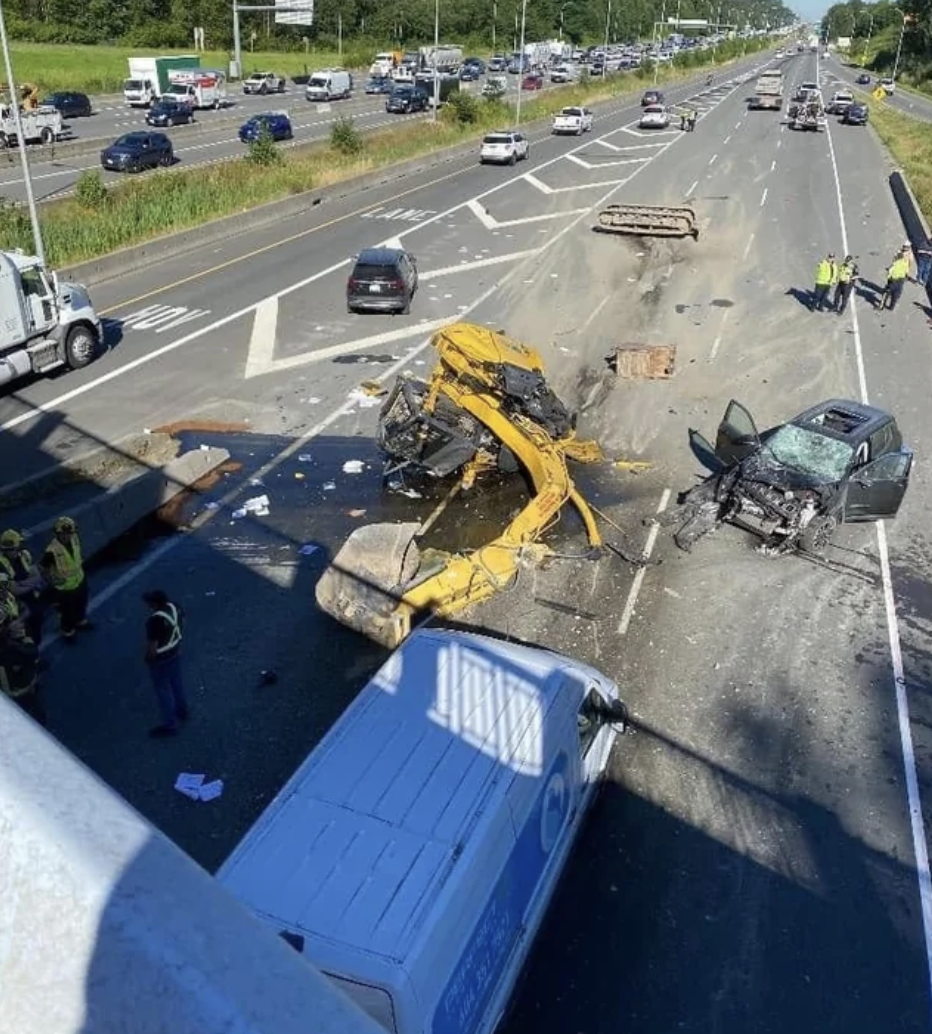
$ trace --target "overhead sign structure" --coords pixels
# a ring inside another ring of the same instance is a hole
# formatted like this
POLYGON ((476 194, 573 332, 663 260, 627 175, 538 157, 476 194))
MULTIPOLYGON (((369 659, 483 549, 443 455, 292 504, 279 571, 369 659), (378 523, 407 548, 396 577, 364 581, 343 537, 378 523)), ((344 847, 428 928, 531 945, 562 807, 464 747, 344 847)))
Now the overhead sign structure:
POLYGON ((313 24, 314 0, 275 0, 275 24, 310 26, 313 24))
POLYGON ((694 28, 707 27, 710 23, 704 19, 678 19, 674 17, 667 17, 667 24, 679 27, 687 27, 694 28))

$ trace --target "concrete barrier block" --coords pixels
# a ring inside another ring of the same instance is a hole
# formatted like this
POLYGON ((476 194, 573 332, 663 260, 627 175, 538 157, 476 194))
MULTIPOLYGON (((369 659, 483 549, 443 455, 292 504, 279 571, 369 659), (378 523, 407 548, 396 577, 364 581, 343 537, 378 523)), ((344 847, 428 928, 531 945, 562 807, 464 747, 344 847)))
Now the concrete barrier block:
MULTIPOLYGON (((90 502, 72 510, 68 515, 74 518, 78 526, 84 557, 89 560, 150 514, 231 458, 227 449, 211 448, 193 450, 178 457, 163 468, 148 470, 121 485, 115 487, 90 502)), ((51 538, 56 517, 28 529, 26 533, 35 553, 39 553, 51 538)))

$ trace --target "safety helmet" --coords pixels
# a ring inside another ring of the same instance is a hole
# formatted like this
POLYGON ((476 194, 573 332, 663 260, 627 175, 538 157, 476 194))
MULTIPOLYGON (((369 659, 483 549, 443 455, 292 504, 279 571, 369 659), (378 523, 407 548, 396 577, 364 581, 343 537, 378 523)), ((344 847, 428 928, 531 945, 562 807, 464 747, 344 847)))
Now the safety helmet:
POLYGON ((54 528, 55 532, 64 531, 72 532, 76 531, 76 525, 74 519, 67 516, 58 518, 55 522, 54 528))
POLYGON ((0 536, 0 548, 17 548, 23 543, 23 536, 18 532, 12 529, 6 529, 0 536))

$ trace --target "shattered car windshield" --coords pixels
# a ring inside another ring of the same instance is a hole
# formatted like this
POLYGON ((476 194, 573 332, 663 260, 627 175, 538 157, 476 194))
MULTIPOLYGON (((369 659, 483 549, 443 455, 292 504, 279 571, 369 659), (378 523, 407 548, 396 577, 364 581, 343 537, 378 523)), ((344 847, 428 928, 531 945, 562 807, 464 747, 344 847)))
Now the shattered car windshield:
POLYGON ((849 444, 793 424, 783 426, 770 437, 763 449, 779 464, 828 481, 839 481, 844 477, 853 454, 853 449, 849 444))

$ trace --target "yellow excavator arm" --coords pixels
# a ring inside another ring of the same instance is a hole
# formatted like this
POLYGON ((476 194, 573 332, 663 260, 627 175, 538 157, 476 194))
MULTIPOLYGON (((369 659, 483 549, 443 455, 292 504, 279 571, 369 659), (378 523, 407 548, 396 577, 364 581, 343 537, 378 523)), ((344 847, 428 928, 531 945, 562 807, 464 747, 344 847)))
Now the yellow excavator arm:
POLYGON ((503 449, 525 470, 533 488, 531 499, 496 539, 471 553, 421 555, 417 545, 419 525, 371 525, 352 534, 318 583, 316 594, 319 605, 330 615, 392 649, 409 635, 414 618, 424 612, 448 617, 510 586, 523 558, 557 518, 564 505, 571 501, 581 516, 591 548, 603 545, 592 511, 574 485, 566 461, 594 462, 603 458, 597 443, 578 439, 567 412, 545 383, 541 359, 533 350, 482 327, 458 323, 439 332, 433 339, 439 361, 417 407, 390 426, 400 386, 384 405, 379 429, 383 446, 392 441, 397 455, 411 462, 412 450, 419 450, 417 463, 436 473, 447 469, 442 465, 451 445, 449 429, 478 428, 473 440, 451 443, 467 451, 476 440, 480 444, 458 469, 462 483, 469 486, 480 472, 495 467, 503 449), (435 444, 434 461, 424 452, 435 444))

